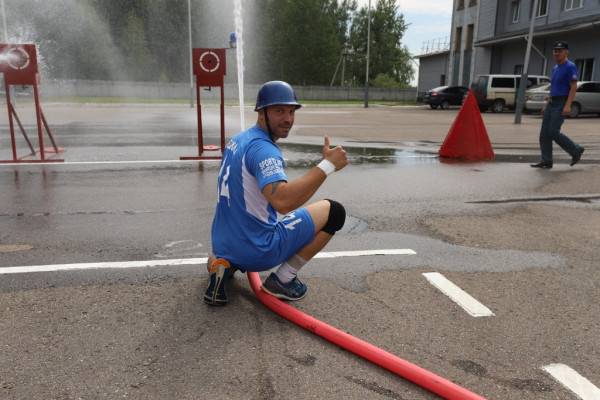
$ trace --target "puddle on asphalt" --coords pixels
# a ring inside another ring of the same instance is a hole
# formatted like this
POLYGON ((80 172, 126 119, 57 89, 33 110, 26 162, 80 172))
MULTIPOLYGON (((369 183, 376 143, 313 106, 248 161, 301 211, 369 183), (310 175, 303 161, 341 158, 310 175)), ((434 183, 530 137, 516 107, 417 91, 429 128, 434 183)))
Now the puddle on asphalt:
MULTIPOLYGON (((437 155, 420 153, 401 149, 387 148, 345 146, 348 158, 351 164, 399 164, 403 165, 430 164, 435 164, 439 162, 437 155)), ((280 147, 287 161, 287 166, 293 168, 305 167, 317 163, 322 157, 322 146, 310 144, 282 143, 280 147)))

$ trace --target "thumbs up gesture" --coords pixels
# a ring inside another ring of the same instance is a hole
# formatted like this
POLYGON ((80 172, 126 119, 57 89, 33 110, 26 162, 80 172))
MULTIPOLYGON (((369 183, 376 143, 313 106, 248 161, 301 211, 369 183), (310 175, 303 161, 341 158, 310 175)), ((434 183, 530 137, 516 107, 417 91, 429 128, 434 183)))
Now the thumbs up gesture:
POLYGON ((341 146, 337 146, 332 149, 330 145, 330 140, 328 136, 325 136, 324 139, 323 154, 323 158, 331 162, 335 167, 337 172, 338 171, 345 167, 348 163, 346 152, 341 146))

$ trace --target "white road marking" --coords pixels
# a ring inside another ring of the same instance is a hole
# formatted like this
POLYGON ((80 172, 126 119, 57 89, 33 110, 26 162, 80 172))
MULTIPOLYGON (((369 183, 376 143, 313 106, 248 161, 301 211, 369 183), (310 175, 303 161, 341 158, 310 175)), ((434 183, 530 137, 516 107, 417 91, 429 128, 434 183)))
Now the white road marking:
MULTIPOLYGON (((206 264, 208 258, 204 257, 202 258, 191 258, 177 259, 157 260, 135 261, 111 262, 85 263, 44 265, 32 266, 4 267, 0 267, 0 274, 14 274, 40 272, 47 272, 96 269, 122 269, 151 267, 174 266, 206 264)), ((417 253, 409 249, 383 249, 381 250, 347 251, 317 253, 316 258, 326 258, 349 257, 376 255, 413 255, 417 253)))
POLYGON ((327 252, 321 252, 317 254, 314 258, 325 258, 348 257, 364 256, 377 255, 414 255, 418 254, 413 250, 409 249, 383 249, 381 250, 369 250, 349 251, 327 252))
POLYGON ((478 317, 495 316, 492 311, 441 274, 436 272, 430 273, 423 273, 423 275, 431 284, 437 288, 465 310, 469 314, 474 317, 478 317))
POLYGON ((600 389, 592 384, 590 381, 565 364, 550 364, 542 368, 565 387, 577 395, 580 400, 596 400, 600 399, 600 389))
POLYGON ((173 259, 161 260, 132 261, 116 262, 83 263, 71 264, 59 264, 49 265, 27 266, 12 267, 0 268, 0 274, 12 274, 38 272, 47 272, 62 271, 77 270, 100 269, 125 269, 132 268, 155 267, 168 266, 191 265, 203 264, 207 262, 207 257, 202 258, 173 259))

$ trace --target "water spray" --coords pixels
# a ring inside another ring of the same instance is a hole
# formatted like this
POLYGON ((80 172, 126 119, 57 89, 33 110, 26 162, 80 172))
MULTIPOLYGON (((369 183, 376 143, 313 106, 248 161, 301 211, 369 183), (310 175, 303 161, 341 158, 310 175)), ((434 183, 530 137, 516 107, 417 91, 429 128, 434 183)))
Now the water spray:
POLYGON ((245 130, 244 99, 244 70, 243 33, 242 0, 234 0, 234 12, 236 53, 237 63, 238 87, 240 115, 240 130, 245 130))

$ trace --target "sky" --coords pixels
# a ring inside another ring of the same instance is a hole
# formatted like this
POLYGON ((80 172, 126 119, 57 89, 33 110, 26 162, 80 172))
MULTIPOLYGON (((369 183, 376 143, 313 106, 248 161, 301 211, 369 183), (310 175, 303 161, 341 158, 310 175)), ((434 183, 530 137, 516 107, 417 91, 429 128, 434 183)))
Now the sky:
MULTIPOLYGON (((411 54, 414 56, 422 53, 423 42, 441 38, 445 38, 449 39, 450 34, 453 0, 395 0, 398 6, 400 11, 404 16, 408 26, 403 39, 403 44, 407 46, 411 54)), ((412 86, 417 84, 418 76, 418 60, 415 60, 415 74, 411 82, 412 86)), ((358 6, 360 7, 368 5, 369 0, 357 0, 358 6)), ((371 0, 371 6, 375 7, 377 0, 371 0)))
MULTIPOLYGON (((413 55, 420 54, 423 42, 434 39, 445 37, 449 37, 450 33, 452 9, 453 0, 396 0, 400 11, 404 16, 406 21, 409 25, 405 34, 404 43, 413 55)), ((368 5, 369 0, 358 0, 359 7, 368 5)), ((371 0, 372 7, 375 7, 377 0, 371 0)))

